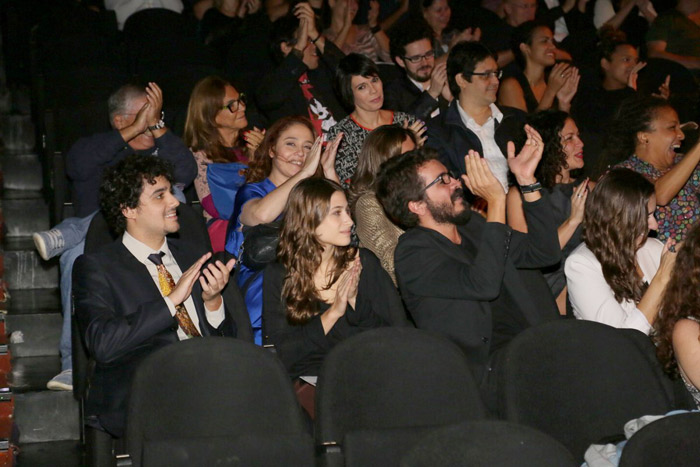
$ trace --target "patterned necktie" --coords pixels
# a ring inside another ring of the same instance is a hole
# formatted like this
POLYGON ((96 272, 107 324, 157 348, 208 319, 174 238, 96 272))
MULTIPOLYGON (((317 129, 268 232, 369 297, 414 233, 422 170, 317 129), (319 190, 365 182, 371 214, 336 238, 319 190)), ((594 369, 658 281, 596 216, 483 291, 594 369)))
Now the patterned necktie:
MULTIPOLYGON (((162 257, 166 253, 160 252, 149 255, 148 259, 156 265, 158 272, 158 277, 160 288, 164 296, 168 296, 175 287, 174 279, 162 263, 162 257)), ((176 310, 175 317, 181 330, 186 334, 188 338, 195 337, 201 337, 201 335, 192 321, 183 303, 175 306, 176 310)))

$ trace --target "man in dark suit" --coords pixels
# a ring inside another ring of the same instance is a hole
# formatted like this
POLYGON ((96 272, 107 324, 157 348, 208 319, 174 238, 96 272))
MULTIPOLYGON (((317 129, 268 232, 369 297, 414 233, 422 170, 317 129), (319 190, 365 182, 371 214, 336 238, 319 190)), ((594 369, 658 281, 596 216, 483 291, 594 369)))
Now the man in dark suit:
POLYGON ((224 265, 220 260, 204 266, 211 254, 202 246, 165 238, 167 234, 177 232, 179 225, 176 209, 179 203, 172 193, 170 165, 161 158, 149 156, 130 156, 106 171, 101 188, 101 208, 107 221, 114 230, 124 233, 118 240, 95 253, 83 255, 76 261, 73 273, 73 286, 76 317, 91 358, 95 361, 94 372, 91 376, 85 410, 88 425, 118 438, 124 435, 129 388, 135 370, 140 361, 160 347, 182 340, 202 336, 225 336, 252 339, 250 325, 242 298, 235 284, 228 284, 234 260, 224 265))
POLYGON ((402 111, 413 114, 419 119, 425 121, 445 111, 452 98, 447 82, 446 65, 444 61, 436 65, 434 50, 432 44, 433 31, 419 23, 410 21, 398 26, 391 33, 391 54, 397 65, 405 71, 404 76, 391 82, 386 88, 384 105, 386 109, 402 111))
POLYGON ((395 266, 398 285, 406 307, 417 327, 444 334, 462 348, 472 366, 475 379, 481 386, 487 406, 495 409, 496 379, 492 370, 496 366, 498 351, 523 329, 558 316, 555 303, 545 281, 535 282, 516 268, 539 268, 556 263, 560 256, 556 225, 533 173, 541 156, 543 145, 539 135, 532 132, 523 150, 516 158, 514 147, 510 144, 508 162, 522 190, 529 231, 528 235, 514 231, 505 224, 506 195, 485 161, 472 152, 464 158, 468 174, 461 178, 472 193, 488 201, 488 211, 486 219, 470 210, 459 178, 453 178, 431 148, 421 148, 393 158, 383 165, 379 175, 377 195, 387 213, 407 230, 400 238, 395 251, 395 266))

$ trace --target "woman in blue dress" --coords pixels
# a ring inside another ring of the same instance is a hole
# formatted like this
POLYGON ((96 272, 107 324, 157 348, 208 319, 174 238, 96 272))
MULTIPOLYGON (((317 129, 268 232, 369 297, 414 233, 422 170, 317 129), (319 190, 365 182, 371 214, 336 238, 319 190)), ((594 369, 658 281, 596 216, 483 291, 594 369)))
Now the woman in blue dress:
MULTIPOLYGON (((226 251, 237 257, 243 240, 245 228, 279 220, 284 209, 291 189, 300 181, 315 175, 320 170, 326 179, 338 182, 338 178, 335 172, 335 155, 342 135, 338 137, 322 152, 322 138, 316 137, 313 125, 307 117, 290 116, 280 119, 268 129, 264 139, 249 162, 249 168, 246 174, 246 182, 237 193, 231 220, 234 224, 229 229, 227 236, 226 251)), ((237 282, 245 296, 246 305, 251 319, 256 344, 262 344, 261 325, 262 297, 262 272, 251 271, 242 264, 237 282)))

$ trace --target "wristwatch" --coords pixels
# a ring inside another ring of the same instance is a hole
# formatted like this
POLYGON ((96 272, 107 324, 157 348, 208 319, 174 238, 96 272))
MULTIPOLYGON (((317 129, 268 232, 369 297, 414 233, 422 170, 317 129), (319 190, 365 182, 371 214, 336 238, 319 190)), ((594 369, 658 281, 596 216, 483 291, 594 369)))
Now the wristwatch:
POLYGON ((148 125, 148 130, 153 131, 161 129, 165 127, 164 117, 164 113, 162 110, 160 119, 155 125, 149 126, 148 125))

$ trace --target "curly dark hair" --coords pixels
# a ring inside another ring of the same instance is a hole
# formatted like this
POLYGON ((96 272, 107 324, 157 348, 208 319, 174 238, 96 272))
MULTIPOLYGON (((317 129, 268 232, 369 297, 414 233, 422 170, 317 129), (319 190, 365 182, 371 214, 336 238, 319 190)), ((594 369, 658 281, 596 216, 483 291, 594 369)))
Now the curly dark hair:
POLYGON ((405 229, 418 225, 418 216, 409 210, 408 205, 410 201, 420 201, 425 199, 424 182, 418 173, 419 168, 431 160, 439 160, 438 152, 433 149, 422 147, 394 157, 387 160, 381 165, 377 178, 377 197, 391 220, 405 229))
POLYGON ((174 182, 172 172, 172 164, 168 161, 156 156, 134 154, 127 157, 115 165, 105 170, 100 187, 100 206, 105 219, 112 230, 118 234, 123 233, 126 229, 126 220, 121 210, 128 208, 135 208, 139 205, 140 197, 143 191, 144 183, 155 184, 158 177, 164 177, 172 186, 174 182))
POLYGON ((562 131, 567 119, 571 117, 565 112, 557 110, 546 110, 528 116, 527 121, 533 128, 539 132, 542 137, 544 144, 544 151, 540 162, 536 170, 535 176, 542 186, 550 189, 556 185, 556 178, 562 171, 568 168, 568 166, 561 142, 561 131, 562 131))
POLYGON ((665 371, 674 378, 679 376, 678 364, 674 354, 672 337, 674 328, 677 322, 688 317, 700 322, 700 224, 696 223, 688 233, 677 254, 673 270, 663 295, 659 314, 654 326, 653 339, 656 345, 657 356, 662 363, 665 371))
MULTIPOLYGON (((320 299, 314 280, 314 276, 322 261, 323 247, 315 232, 317 228, 328 214, 332 195, 337 192, 343 192, 343 188, 336 183, 322 178, 308 178, 298 183, 290 192, 283 219, 278 248, 278 259, 286 268, 287 273, 284 279, 282 290, 282 296, 285 300, 287 320, 292 324, 304 324, 319 312, 318 305, 320 299)), ((357 250, 353 245, 343 246, 335 246, 333 253, 333 275, 325 287, 326 291, 336 282, 351 260, 355 257, 357 250)))
POLYGON ((626 36, 625 32, 610 26, 603 26, 599 31, 599 40, 597 44, 597 49, 601 59, 604 58, 611 62, 613 53, 615 52, 618 46, 625 45, 631 45, 626 36))
POLYGON ((616 113, 606 138, 606 142, 600 159, 604 167, 598 168, 602 174, 606 169, 625 160, 634 154, 638 143, 637 133, 651 131, 651 125, 660 109, 672 107, 665 99, 659 97, 647 96, 640 97, 636 96, 622 102, 616 113))
POLYGON ((637 275, 636 256, 638 238, 648 236, 648 201, 654 193, 654 185, 641 175, 631 170, 623 168, 616 168, 607 173, 598 183, 587 198, 585 206, 582 238, 586 245, 600 262, 605 280, 611 288, 617 301, 630 300, 639 303, 646 288, 641 278, 637 275))

